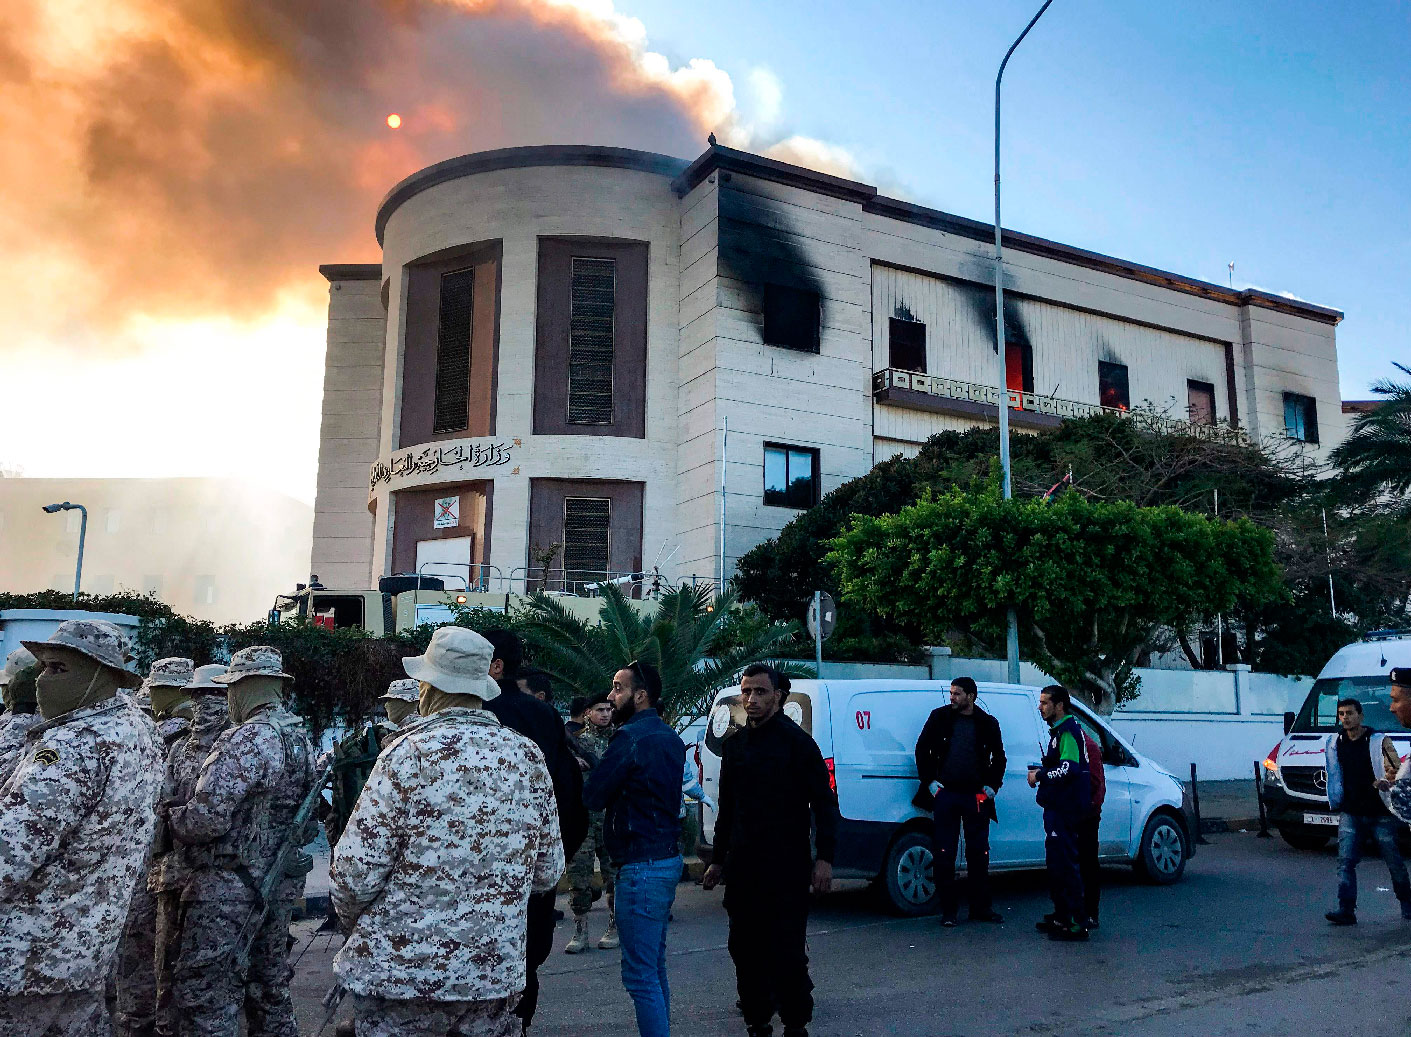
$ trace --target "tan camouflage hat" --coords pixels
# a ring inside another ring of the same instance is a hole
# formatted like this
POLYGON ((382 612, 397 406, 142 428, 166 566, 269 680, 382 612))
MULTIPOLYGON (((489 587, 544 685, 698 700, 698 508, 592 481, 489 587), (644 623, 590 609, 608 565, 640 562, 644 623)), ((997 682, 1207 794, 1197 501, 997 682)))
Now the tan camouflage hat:
POLYGON ((225 685, 217 682, 215 678, 226 673, 226 666, 219 663, 211 663, 195 669, 190 683, 186 685, 187 690, 196 693, 216 693, 225 694, 225 685))
POLYGON ((37 664, 37 659, 28 649, 21 647, 11 652, 6 659, 3 667, 0 671, 0 686, 8 685, 20 671, 31 665, 37 664))
POLYGON ((115 624, 105 620, 64 620, 46 641, 22 641, 23 646, 33 653, 38 661, 43 662, 47 651, 56 648, 70 649, 120 673, 120 686, 133 689, 142 683, 142 678, 128 667, 132 658, 128 639, 115 624))
POLYGON ((191 682, 194 672, 194 662, 188 658, 171 657, 155 661, 142 687, 162 686, 167 687, 185 687, 191 682))
POLYGON ((276 677, 293 681, 293 676, 283 672, 282 655, 278 650, 270 646, 253 646, 239 651, 233 655, 225 673, 212 678, 217 684, 229 685, 247 677, 260 676, 276 677))
POLYGON ((424 656, 404 657, 403 665, 409 676, 419 681, 425 681, 447 694, 474 695, 487 702, 500 696, 499 686, 488 674, 494 651, 492 644, 474 630, 456 626, 442 626, 434 632, 424 656))
POLYGON ((420 697, 419 682, 411 679, 400 679, 391 682, 386 691, 380 698, 409 702, 418 702, 420 697))

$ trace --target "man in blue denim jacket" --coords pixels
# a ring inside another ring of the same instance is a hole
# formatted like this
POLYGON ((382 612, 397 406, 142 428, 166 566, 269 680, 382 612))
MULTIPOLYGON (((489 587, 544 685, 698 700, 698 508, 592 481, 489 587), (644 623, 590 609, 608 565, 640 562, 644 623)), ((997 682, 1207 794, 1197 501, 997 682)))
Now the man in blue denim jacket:
POLYGON ((604 837, 609 855, 618 870, 616 882, 616 912, 621 948, 621 970, 624 987, 633 999, 638 1030, 641 1037, 669 1037, 669 989, 666 967, 666 928, 683 864, 678 848, 684 743, 659 715, 662 687, 659 671, 651 665, 635 661, 614 675, 610 698, 619 730, 584 785, 583 798, 588 810, 605 810, 604 837))

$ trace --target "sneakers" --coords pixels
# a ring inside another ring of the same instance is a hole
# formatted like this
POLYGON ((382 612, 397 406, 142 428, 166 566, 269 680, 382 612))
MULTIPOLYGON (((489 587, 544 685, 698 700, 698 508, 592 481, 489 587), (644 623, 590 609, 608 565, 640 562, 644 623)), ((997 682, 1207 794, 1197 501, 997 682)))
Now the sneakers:
POLYGON ((582 915, 575 915, 575 929, 574 934, 565 948, 565 954, 579 954, 589 949, 588 923, 587 914, 582 915))
POLYGON ((1333 926, 1351 926, 1357 924, 1357 920, 1353 909, 1346 907, 1340 907, 1338 910, 1326 913, 1325 917, 1333 926))
POLYGON ((1043 916, 1035 925, 1035 929, 1039 932, 1044 933, 1048 933, 1052 931, 1056 928, 1056 917, 1052 912, 1043 916))
POLYGON ((1053 941, 1066 942, 1080 942, 1089 940, 1089 933, 1086 928, 1075 923, 1070 925, 1062 926, 1055 924, 1048 933, 1048 938, 1053 941))
POLYGON ((610 917, 609 925, 607 929, 597 942, 598 949, 606 950, 617 949, 620 945, 620 941, 617 930, 615 915, 610 917))
POLYGON ((949 928, 953 928, 957 926, 957 915, 943 915, 940 922, 942 927, 949 928))

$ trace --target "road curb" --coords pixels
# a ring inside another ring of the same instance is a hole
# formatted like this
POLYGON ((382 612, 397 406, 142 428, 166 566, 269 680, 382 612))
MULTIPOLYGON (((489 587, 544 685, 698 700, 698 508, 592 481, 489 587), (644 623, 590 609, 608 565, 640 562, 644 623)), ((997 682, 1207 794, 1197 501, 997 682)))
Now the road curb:
POLYGON ((1259 828, 1259 818, 1253 818, 1202 818, 1200 825, 1201 834, 1215 834, 1254 830, 1259 828))

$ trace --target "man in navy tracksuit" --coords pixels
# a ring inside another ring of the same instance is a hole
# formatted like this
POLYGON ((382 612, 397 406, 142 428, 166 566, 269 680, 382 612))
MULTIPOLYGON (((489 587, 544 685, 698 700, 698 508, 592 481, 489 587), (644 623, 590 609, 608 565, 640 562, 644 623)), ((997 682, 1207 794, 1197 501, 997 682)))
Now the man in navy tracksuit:
POLYGON ((1037 789, 1037 801, 1044 811, 1046 863, 1054 906, 1053 919, 1039 922, 1037 927, 1055 940, 1078 941, 1087 939, 1086 913, 1080 867, 1079 834, 1084 817, 1090 812, 1092 804, 1088 754, 1083 733, 1076 719, 1070 712, 1071 701, 1068 690, 1059 685, 1050 685, 1040 692, 1039 711, 1050 727, 1050 739, 1040 767, 1029 771, 1029 784, 1037 789))

